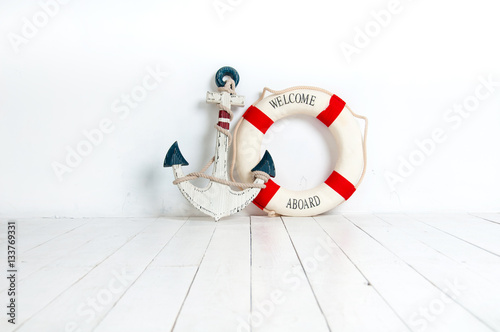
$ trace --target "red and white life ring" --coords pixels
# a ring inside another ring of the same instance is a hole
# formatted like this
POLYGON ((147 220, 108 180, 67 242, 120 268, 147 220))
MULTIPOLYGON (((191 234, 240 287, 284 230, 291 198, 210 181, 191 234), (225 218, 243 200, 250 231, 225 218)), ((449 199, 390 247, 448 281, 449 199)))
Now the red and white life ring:
MULTIPOLYGON (((259 208, 274 212, 281 215, 296 216, 311 216, 323 213, 346 201, 355 191, 363 177, 366 163, 366 157, 364 141, 359 125, 355 117, 366 119, 353 113, 342 99, 322 89, 309 87, 298 87, 280 91, 265 89, 273 94, 258 101, 245 112, 239 125, 236 137, 236 166, 239 174, 243 181, 252 182, 251 168, 259 162, 261 155, 261 146, 264 135, 273 123, 285 117, 297 114, 305 114, 316 118, 328 127, 338 145, 339 155, 335 168, 325 182, 312 189, 301 191, 287 190, 271 180, 267 182, 266 186, 253 201, 259 208)), ((277 172, 283 170, 283 165, 277 165, 277 172)))

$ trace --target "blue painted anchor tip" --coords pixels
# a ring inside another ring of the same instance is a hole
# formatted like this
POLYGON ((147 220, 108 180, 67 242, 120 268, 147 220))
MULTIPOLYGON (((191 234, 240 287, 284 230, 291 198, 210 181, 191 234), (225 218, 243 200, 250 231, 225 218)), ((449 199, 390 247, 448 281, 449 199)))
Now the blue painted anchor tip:
POLYGON ((266 150, 264 154, 264 155, 260 161, 251 171, 261 171, 267 173, 271 177, 275 177, 275 168, 273 160, 269 152, 266 150))
POLYGON ((178 165, 185 166, 189 165, 185 158, 183 156, 179 148, 177 140, 169 149, 166 155, 163 166, 166 167, 171 167, 175 165, 178 165))

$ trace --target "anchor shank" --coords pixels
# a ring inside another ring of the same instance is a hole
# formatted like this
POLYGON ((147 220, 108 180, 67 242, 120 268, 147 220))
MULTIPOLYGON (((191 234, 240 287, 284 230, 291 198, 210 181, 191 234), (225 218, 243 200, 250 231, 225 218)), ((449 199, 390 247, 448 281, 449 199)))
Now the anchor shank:
POLYGON ((221 132, 217 130, 216 146, 215 153, 215 157, 212 175, 219 178, 223 179, 228 180, 228 173, 227 175, 228 167, 228 155, 229 145, 228 136, 221 132))
MULTIPOLYGON (((215 158, 213 172, 213 176, 223 179, 228 180, 228 159, 229 141, 228 136, 219 131, 217 132, 216 145, 215 158)), ((231 110, 232 100, 232 95, 226 91, 220 93, 220 98, 218 101, 220 108, 218 121, 218 125, 224 129, 229 130, 230 120, 230 114, 226 110, 231 110)))
POLYGON ((230 126, 230 115, 227 111, 223 110, 220 110, 219 113, 219 117, 217 125, 224 129, 229 130, 230 126))

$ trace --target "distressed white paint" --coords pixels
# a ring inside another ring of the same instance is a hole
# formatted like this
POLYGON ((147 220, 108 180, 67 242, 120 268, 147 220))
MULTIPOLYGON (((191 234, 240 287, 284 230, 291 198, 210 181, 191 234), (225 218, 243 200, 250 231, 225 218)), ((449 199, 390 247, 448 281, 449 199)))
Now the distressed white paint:
MULTIPOLYGON (((230 186, 210 180, 209 184, 204 188, 199 188, 187 181, 182 182, 178 184, 179 189, 187 200, 197 209, 205 214, 213 217, 216 221, 223 217, 239 212, 253 201, 260 191, 260 188, 248 188, 244 190, 233 190, 230 186)), ((224 180, 229 180, 228 171, 229 137, 221 131, 217 131, 217 134, 212 176, 224 180)), ((220 93, 207 93, 207 102, 221 105, 221 109, 230 109, 233 101, 239 106, 244 106, 244 97, 231 95, 224 91, 220 93)), ((181 165, 172 165, 176 180, 184 176, 181 165)), ((254 178, 254 184, 260 184, 264 183, 263 179, 254 178)), ((219 118, 219 121, 227 122, 225 118, 219 118)))
MULTIPOLYGON (((19 324, 14 326, 1 319, 0 331, 59 331, 69 330, 119 332, 140 330, 146 332, 166 331, 181 332, 259 331, 286 332, 303 332, 308 327, 315 331, 460 331, 487 331, 498 330, 497 308, 500 297, 496 284, 500 268, 497 257, 481 246, 489 246, 489 235, 483 232, 483 220, 463 215, 405 216, 401 215, 348 215, 347 219, 339 215, 304 218, 228 217, 215 224, 209 217, 185 220, 170 218, 113 219, 77 220, 83 225, 58 236, 47 237, 49 233, 57 234, 53 219, 39 219, 34 222, 18 220, 25 234, 32 234, 30 242, 40 244, 25 253, 27 260, 20 267, 20 277, 24 271, 31 273, 18 283, 19 324), (473 244, 417 220, 457 220, 464 230, 474 235, 473 244), (101 297, 93 316, 89 316, 87 302, 101 297), (76 246, 65 252, 53 252, 68 245, 73 240, 76 246), (117 282, 113 272, 124 273, 125 283, 117 282), (48 229, 36 240, 37 229, 41 225, 48 229), (111 288, 116 292, 109 301, 105 295, 111 288), (458 290, 451 286, 458 279, 458 290), (34 259, 49 257, 40 263, 34 259), (83 305, 82 314, 77 309, 83 305)), ((490 232, 500 228, 500 224, 491 222, 490 232)), ((6 278, 0 283, 5 290, 6 278)), ((7 226, 4 218, 0 227, 7 226)), ((4 290, 0 295, 7 298, 4 290)))
POLYGON ((390 306, 371 284, 369 279, 360 272, 340 246, 330 238, 319 225, 308 218, 301 217, 297 218, 284 217, 283 221, 296 251, 305 269, 307 277, 328 322, 331 331, 354 332, 363 331, 400 332, 409 330, 393 311, 390 306))
MULTIPOLYGON (((378 241, 377 238, 359 228, 341 215, 334 216, 322 216, 314 217, 325 231, 339 246, 369 281, 372 285, 410 329, 441 332, 446 330, 459 331, 492 331, 489 326, 479 319, 459 302, 454 300, 461 294, 451 295, 447 294, 449 289, 443 289, 441 285, 435 285, 432 280, 427 279, 412 262, 398 256, 398 252, 394 252, 378 241), (431 311, 431 315, 423 316, 431 311), (438 309, 433 309, 435 304, 438 309)), ((448 272, 460 280, 461 268, 448 272)), ((433 255, 426 255, 425 260, 428 267, 432 266, 433 255)), ((420 246, 412 246, 415 255, 419 255, 420 246)), ((484 304, 493 303, 490 299, 484 304)), ((448 280, 440 280, 442 284, 448 280)), ((455 279, 448 281, 453 284, 455 279)), ((400 240, 396 237, 395 242, 400 240)))
POLYGON ((223 99, 231 98, 230 99, 230 103, 231 105, 243 107, 245 104, 245 98, 244 96, 234 95, 230 95, 228 96, 227 92, 223 92, 221 93, 217 92, 213 92, 207 91, 207 94, 206 99, 207 103, 217 104, 221 104, 223 99))
MULTIPOLYGON (((373 215, 346 215, 349 220, 368 234, 393 253, 413 267, 420 274, 439 288, 450 298, 496 331, 500 330, 500 315, 498 315, 498 308, 490 305, 500 298, 500 290, 498 286, 498 280, 491 281, 472 270, 465 264, 452 259, 446 255, 388 224, 373 215)), ((496 229, 500 229, 497 224, 496 229)))

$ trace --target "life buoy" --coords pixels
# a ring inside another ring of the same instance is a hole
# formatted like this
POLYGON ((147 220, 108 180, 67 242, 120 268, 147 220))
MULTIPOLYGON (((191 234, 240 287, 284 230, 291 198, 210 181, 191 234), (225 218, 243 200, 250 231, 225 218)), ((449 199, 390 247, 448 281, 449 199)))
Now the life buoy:
MULTIPOLYGON (((316 118, 327 126, 337 143, 339 151, 338 160, 332 173, 324 182, 312 189, 301 191, 293 191, 282 187, 272 180, 268 181, 265 187, 253 201, 259 208, 275 212, 280 215, 293 216, 311 216, 323 213, 332 209, 351 197, 362 179, 366 165, 366 157, 364 139, 359 125, 355 117, 366 119, 353 113, 342 99, 332 93, 318 88, 308 87, 298 87, 280 91, 274 91, 266 88, 260 100, 248 108, 240 121, 236 137, 236 167, 241 178, 246 182, 252 182, 251 168, 261 159, 261 146, 264 135, 274 122, 291 115, 300 114, 308 115, 316 118), (270 96, 263 98, 266 90, 272 92, 270 96)), ((276 165, 278 172, 286 168, 282 165, 276 165)))

